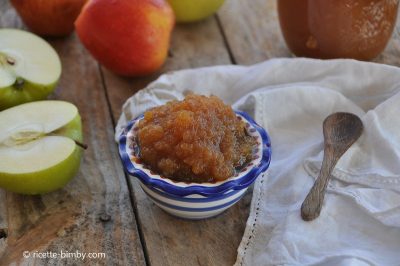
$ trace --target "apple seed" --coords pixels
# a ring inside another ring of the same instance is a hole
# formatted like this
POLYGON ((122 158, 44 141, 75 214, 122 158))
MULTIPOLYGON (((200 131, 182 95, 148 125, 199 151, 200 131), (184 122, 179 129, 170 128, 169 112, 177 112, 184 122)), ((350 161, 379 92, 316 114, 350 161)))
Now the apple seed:
POLYGON ((7 63, 11 65, 15 65, 15 60, 13 58, 7 57, 6 62, 7 60, 7 63))

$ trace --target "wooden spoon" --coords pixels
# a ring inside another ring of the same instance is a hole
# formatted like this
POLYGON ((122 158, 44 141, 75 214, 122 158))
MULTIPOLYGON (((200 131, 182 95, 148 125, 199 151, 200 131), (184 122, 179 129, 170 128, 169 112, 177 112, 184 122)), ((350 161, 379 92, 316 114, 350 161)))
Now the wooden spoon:
POLYGON ((332 114, 325 119, 323 123, 324 145, 324 156, 321 170, 319 176, 305 199, 301 207, 301 215, 304 221, 310 221, 319 216, 322 206, 327 185, 331 176, 331 173, 339 159, 360 136, 363 130, 363 124, 359 117, 350 113, 339 112, 332 114))

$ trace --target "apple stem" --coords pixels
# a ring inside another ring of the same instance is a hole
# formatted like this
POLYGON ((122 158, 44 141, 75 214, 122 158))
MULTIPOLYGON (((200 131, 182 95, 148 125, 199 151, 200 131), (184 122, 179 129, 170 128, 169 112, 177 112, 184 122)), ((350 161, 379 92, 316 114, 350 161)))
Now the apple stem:
POLYGON ((77 145, 83 149, 86 150, 88 147, 88 145, 83 143, 76 140, 73 141, 77 144, 75 145, 77 145))

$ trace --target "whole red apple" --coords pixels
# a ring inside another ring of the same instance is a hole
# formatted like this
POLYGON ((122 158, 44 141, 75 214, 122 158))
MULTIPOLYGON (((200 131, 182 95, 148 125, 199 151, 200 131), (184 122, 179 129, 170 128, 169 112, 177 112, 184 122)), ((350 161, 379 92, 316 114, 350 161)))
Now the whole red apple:
POLYGON ((40 35, 51 36, 64 36, 70 34, 74 29, 74 22, 87 0, 11 0, 11 2, 28 28, 32 31, 40 35))
POLYGON ((125 76, 140 76, 149 74, 160 68, 165 61, 169 47, 170 37, 174 24, 174 16, 173 11, 169 4, 164 0, 89 0, 82 10, 75 23, 77 34, 84 45, 97 60, 107 68, 116 73, 125 76))

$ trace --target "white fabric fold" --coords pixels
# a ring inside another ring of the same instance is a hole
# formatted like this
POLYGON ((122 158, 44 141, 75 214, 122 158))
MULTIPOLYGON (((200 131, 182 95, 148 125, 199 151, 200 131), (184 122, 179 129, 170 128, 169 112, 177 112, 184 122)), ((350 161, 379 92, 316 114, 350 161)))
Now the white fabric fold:
POLYGON ((128 100, 124 105, 122 114, 116 129, 116 140, 127 122, 147 109, 173 99, 182 99, 187 92, 218 95, 227 103, 252 115, 271 135, 273 152, 271 165, 266 176, 256 180, 250 214, 243 239, 238 249, 237 265, 400 265, 400 68, 383 65, 347 60, 276 59, 252 66, 221 66, 179 71, 164 75, 128 100), (320 217, 311 222, 301 221, 299 208, 319 172, 323 153, 322 121, 330 114, 339 111, 352 112, 361 117, 365 128, 362 136, 339 161, 329 185, 320 217))

